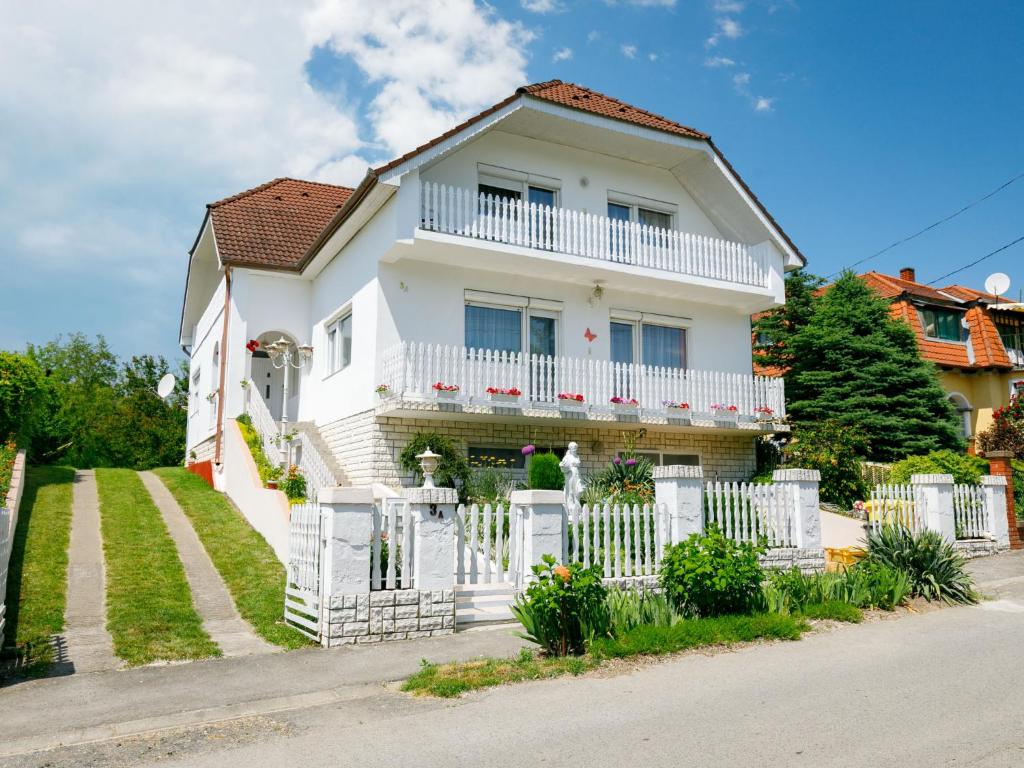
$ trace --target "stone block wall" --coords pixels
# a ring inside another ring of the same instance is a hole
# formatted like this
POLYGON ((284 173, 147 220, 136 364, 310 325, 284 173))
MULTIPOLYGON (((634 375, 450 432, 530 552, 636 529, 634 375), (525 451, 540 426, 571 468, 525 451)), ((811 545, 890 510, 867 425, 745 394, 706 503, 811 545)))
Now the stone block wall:
MULTIPOLYGON (((401 470, 397 458, 412 435, 420 431, 433 431, 450 436, 465 449, 470 445, 492 448, 520 448, 529 442, 541 447, 564 447, 570 440, 579 443, 583 474, 600 471, 624 448, 622 432, 635 432, 641 425, 625 423, 611 423, 599 426, 592 422, 581 422, 579 426, 449 420, 435 420, 382 417, 378 420, 371 410, 320 427, 320 432, 352 484, 357 486, 380 482, 393 487, 410 486, 414 478, 401 470)), ((735 434, 703 434, 696 432, 658 431, 656 427, 646 427, 646 436, 637 443, 637 450, 698 454, 701 458, 705 480, 747 480, 756 469, 754 441, 759 433, 747 432, 735 434)))
POLYGON ((375 591, 365 594, 336 595, 324 609, 323 644, 329 647, 357 643, 362 644, 452 634, 455 627, 455 599, 454 590, 423 591, 411 589, 375 591))
POLYGON ((187 463, 211 461, 215 458, 215 438, 211 437, 192 447, 187 458, 187 463), (191 454, 194 452, 196 454, 194 459, 191 454))
POLYGON ((762 567, 780 570, 789 570, 795 567, 800 569, 803 573, 811 574, 823 571, 826 563, 824 549, 774 548, 761 555, 760 560, 762 567))
POLYGON ((992 555, 1009 549, 1009 545, 1000 545, 997 541, 986 539, 975 539, 971 540, 959 540, 954 543, 955 549, 966 559, 970 559, 992 555))

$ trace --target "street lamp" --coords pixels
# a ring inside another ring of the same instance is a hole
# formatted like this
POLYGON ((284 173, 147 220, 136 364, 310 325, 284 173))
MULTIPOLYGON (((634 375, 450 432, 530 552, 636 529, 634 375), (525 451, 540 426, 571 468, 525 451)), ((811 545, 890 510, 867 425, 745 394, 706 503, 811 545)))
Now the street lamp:
POLYGON ((276 369, 283 369, 282 405, 281 420, 281 437, 283 447, 286 433, 286 424, 288 419, 289 377, 289 369, 299 370, 312 359, 313 348, 309 345, 299 345, 293 351, 293 344, 287 339, 282 337, 276 341, 264 346, 269 356, 272 366, 276 369))

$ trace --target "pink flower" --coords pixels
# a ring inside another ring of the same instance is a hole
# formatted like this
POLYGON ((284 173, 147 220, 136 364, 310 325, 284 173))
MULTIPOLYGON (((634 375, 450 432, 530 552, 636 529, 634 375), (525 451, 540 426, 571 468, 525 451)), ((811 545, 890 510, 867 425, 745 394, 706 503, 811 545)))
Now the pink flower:
POLYGON ((532 444, 528 444, 522 447, 521 452, 524 456, 528 456, 534 454, 536 450, 535 446, 532 444))

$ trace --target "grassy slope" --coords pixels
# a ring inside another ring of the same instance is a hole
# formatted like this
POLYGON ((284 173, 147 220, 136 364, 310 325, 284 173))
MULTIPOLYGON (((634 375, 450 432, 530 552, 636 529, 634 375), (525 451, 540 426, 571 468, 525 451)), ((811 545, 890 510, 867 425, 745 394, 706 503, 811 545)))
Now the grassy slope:
POLYGON ((227 499, 196 476, 182 468, 165 468, 154 470, 174 496, 191 522, 208 554, 224 580, 242 617, 266 640, 284 648, 294 648, 310 645, 307 638, 283 622, 285 570, 268 544, 235 509, 227 499))
POLYGON ((4 646, 13 647, 23 663, 22 673, 37 674, 44 672, 52 660, 52 649, 47 639, 63 629, 67 582, 68 545, 70 534, 73 474, 73 468, 53 466, 27 468, 26 481, 10 559, 6 597, 7 611, 4 646))
POLYGON ((219 655, 220 651, 202 628, 176 548, 156 507, 137 474, 127 469, 97 469, 107 585, 107 623, 117 655, 133 666, 159 660, 193 659, 219 655))

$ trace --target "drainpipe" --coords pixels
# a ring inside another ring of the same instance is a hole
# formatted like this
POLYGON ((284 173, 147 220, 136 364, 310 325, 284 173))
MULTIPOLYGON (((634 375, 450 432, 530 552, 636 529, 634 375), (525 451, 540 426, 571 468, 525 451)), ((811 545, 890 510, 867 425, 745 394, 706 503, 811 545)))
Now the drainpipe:
POLYGON ((220 364, 218 394, 218 408, 215 438, 215 451, 214 464, 219 468, 221 464, 221 454, 223 435, 223 425, 225 405, 225 383, 227 354, 228 330, 231 295, 231 268, 225 265, 225 297, 222 336, 220 346, 220 364))

